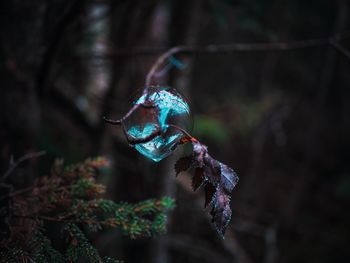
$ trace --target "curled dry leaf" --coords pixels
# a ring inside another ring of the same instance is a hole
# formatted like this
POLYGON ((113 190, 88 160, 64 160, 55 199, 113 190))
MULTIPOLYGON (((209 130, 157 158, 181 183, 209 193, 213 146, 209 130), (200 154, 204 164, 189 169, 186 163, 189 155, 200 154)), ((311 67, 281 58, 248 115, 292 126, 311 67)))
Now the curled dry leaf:
POLYGON ((211 204, 212 208, 211 212, 212 220, 219 234, 223 237, 226 229, 231 217, 232 212, 230 206, 230 193, 237 183, 239 179, 236 173, 231 168, 211 157, 208 153, 208 147, 195 140, 191 140, 193 147, 193 155, 181 158, 176 162, 175 167, 176 175, 183 171, 187 170, 192 167, 196 170, 192 178, 192 186, 194 191, 198 189, 200 186, 204 186, 205 196, 205 207, 211 204))

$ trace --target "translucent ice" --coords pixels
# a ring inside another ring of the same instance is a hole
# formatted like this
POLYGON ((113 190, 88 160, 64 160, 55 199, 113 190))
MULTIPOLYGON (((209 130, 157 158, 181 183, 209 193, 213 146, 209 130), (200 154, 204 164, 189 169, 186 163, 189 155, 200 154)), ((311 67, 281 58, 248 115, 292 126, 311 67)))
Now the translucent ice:
POLYGON ((163 135, 157 136, 148 142, 134 145, 136 150, 151 160, 158 162, 171 154, 175 149, 182 136, 182 132, 168 125, 173 124, 185 128, 184 125, 190 120, 190 111, 188 103, 185 100, 176 90, 165 87, 152 87, 148 95, 143 95, 134 102, 134 104, 140 104, 145 103, 145 100, 150 101, 156 107, 148 108, 140 107, 138 111, 132 116, 132 120, 127 124, 127 130, 129 135, 135 138, 144 138, 153 133, 156 129, 157 125, 159 125, 163 135))

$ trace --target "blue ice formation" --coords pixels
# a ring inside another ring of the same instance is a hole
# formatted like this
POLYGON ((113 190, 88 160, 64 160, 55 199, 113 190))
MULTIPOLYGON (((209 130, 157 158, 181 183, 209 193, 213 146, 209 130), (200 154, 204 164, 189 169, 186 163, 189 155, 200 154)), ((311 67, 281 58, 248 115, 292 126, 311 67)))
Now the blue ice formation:
MULTIPOLYGON (((156 129, 157 125, 159 125, 162 131, 162 135, 157 136, 148 142, 134 145, 136 150, 148 158, 156 162, 161 160, 168 156, 173 152, 182 136, 182 132, 174 128, 169 126, 169 124, 179 125, 176 121, 187 119, 190 117, 190 111, 188 103, 173 89, 162 87, 164 88, 155 88, 147 95, 142 96, 133 103, 136 104, 140 104, 145 103, 145 100, 152 101, 154 106, 156 106, 157 110, 150 110, 149 114, 157 113, 157 117, 158 123, 147 122, 140 125, 136 124, 132 126, 128 129, 128 134, 133 137, 142 139, 153 133, 156 129)), ((149 116, 149 119, 154 121, 153 117, 149 116)))

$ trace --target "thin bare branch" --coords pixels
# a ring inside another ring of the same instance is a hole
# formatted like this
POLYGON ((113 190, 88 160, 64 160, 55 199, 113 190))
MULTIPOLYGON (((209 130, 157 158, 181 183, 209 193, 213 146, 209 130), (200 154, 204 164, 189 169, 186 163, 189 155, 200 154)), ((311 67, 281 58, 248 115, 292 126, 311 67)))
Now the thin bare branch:
POLYGON ((333 39, 330 39, 330 44, 337 50, 341 53, 347 58, 350 59, 350 51, 348 50, 342 45, 337 41, 333 39))
POLYGON ((145 87, 149 87, 151 85, 151 81, 153 77, 157 72, 158 68, 168 59, 173 55, 177 53, 183 52, 190 49, 190 47, 186 46, 177 46, 170 49, 166 52, 161 55, 152 66, 146 77, 145 83, 145 87))
POLYGON ((169 126, 174 128, 180 131, 187 137, 188 137, 189 140, 196 140, 193 136, 189 134, 186 130, 176 125, 170 124, 169 126))
MULTIPOLYGON (((320 46, 328 45, 331 38, 338 42, 345 39, 350 37, 349 31, 344 33, 335 35, 330 37, 301 40, 284 42, 256 43, 238 43, 218 45, 194 46, 181 46, 181 53, 224 53, 247 52, 255 52, 278 51, 284 51, 309 48, 320 46)), ((100 58, 119 56, 153 56, 162 53, 166 52, 170 49, 166 47, 151 47, 143 46, 145 47, 125 48, 117 49, 111 53, 104 53, 94 54, 87 57, 100 58)))
POLYGON ((222 53, 245 52, 275 51, 287 51, 299 49, 311 48, 313 47, 330 45, 341 51, 344 55, 350 58, 349 52, 343 47, 338 42, 343 39, 350 37, 348 36, 336 35, 328 38, 322 38, 288 42, 262 43, 238 43, 223 45, 192 46, 176 46, 171 48, 160 56, 158 58, 152 66, 146 77, 145 83, 145 87, 150 86, 153 78, 156 77, 158 70, 168 59, 176 54, 182 53, 185 54, 192 53, 190 54, 201 53, 213 53, 217 54, 222 53))
MULTIPOLYGON (((149 103, 145 102, 146 103, 138 104, 134 104, 125 115, 121 118, 117 120, 113 120, 108 118, 104 116, 103 119, 106 122, 113 125, 122 125, 125 120, 136 110, 140 107, 148 108, 152 108, 156 107, 150 102, 149 103)), ((145 88, 142 94, 145 95, 147 95, 147 88, 145 88)), ((147 101, 147 96, 146 99, 147 101)))
POLYGON ((46 151, 39 151, 41 152, 29 153, 24 155, 15 162, 13 162, 11 163, 9 168, 8 169, 4 174, 1 179, 1 181, 5 181, 8 177, 18 166, 18 165, 26 160, 34 158, 37 158, 41 156, 46 154, 46 151))
MULTIPOLYGON (((176 54, 183 53, 216 53, 248 52, 269 51, 285 51, 299 49, 310 48, 319 46, 330 45, 338 50, 348 58, 350 59, 350 52, 343 47, 338 41, 348 38, 348 35, 337 34, 331 37, 325 38, 321 38, 288 42, 262 43, 238 43, 223 45, 192 46, 176 46, 168 50, 158 57, 158 58, 154 63, 146 76, 144 89, 143 90, 142 95, 147 96, 148 90, 152 85, 153 78, 158 77, 159 70, 167 61, 169 59, 176 54)), ((129 136, 123 124, 124 120, 128 118, 133 112, 141 106, 148 107, 150 105, 135 104, 130 109, 123 117, 118 120, 113 120, 102 117, 106 122, 113 125, 121 125, 123 126, 123 130, 130 144, 144 143, 151 140, 163 132, 160 130, 154 131, 151 135, 141 139, 136 139, 129 136)), ((183 134, 189 138, 193 138, 190 134, 181 128, 174 125, 171 125, 183 132, 183 134)), ((143 51, 151 52, 147 48, 143 51)), ((151 50, 156 52, 156 49, 151 50)), ((147 101, 146 97, 145 101, 147 101)))
POLYGON ((135 138, 126 133, 128 142, 131 144, 136 144, 145 143, 150 141, 156 137, 162 135, 163 131, 162 130, 158 125, 156 129, 149 135, 145 137, 141 138, 135 138))
POLYGON ((103 119, 105 122, 113 125, 121 125, 121 120, 116 120, 108 119, 108 118, 104 116, 103 119))

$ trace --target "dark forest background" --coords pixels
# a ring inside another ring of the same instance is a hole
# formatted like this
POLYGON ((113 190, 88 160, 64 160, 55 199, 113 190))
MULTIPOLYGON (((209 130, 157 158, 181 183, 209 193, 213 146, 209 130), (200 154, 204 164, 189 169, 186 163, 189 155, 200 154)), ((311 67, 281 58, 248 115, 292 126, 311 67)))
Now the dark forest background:
MULTIPOLYGON (((1 173, 6 172, 11 155, 16 159, 30 152, 47 151, 45 156, 25 162, 18 167, 8 180, 17 187, 24 187, 37 176, 46 172, 55 158, 64 158, 67 163, 74 163, 90 156, 107 156, 112 162, 111 172, 99 179, 107 185, 108 197, 116 201, 134 202, 154 197, 169 196, 176 198, 177 207, 169 214, 168 232, 164 235, 149 239, 131 240, 116 231, 106 231, 91 238, 102 253, 130 262, 212 262, 272 263, 279 262, 337 263, 350 262, 349 243, 350 223, 350 117, 350 59, 330 46, 324 45, 287 51, 235 52, 228 54, 192 54, 176 56, 186 67, 181 70, 172 69, 159 81, 180 90, 190 100, 193 116, 193 134, 209 147, 210 153, 219 160, 234 168, 241 178, 232 196, 233 217, 224 241, 217 235, 203 206, 203 192, 192 193, 189 175, 183 174, 176 178, 173 168, 176 157, 184 152, 180 146, 173 156, 159 163, 151 162, 129 147, 120 128, 106 125, 102 116, 119 118, 126 112, 136 91, 142 87, 148 70, 159 55, 168 48, 177 45, 197 45, 243 43, 263 43, 321 38, 345 34, 350 30, 350 3, 345 0, 330 1, 302 0, 266 1, 251 0, 161 1, 74 0, 0 1, 0 31, 1 35, 0 58, 0 153, 1 173)), ((350 42, 345 38, 340 44, 350 47, 350 42)))

